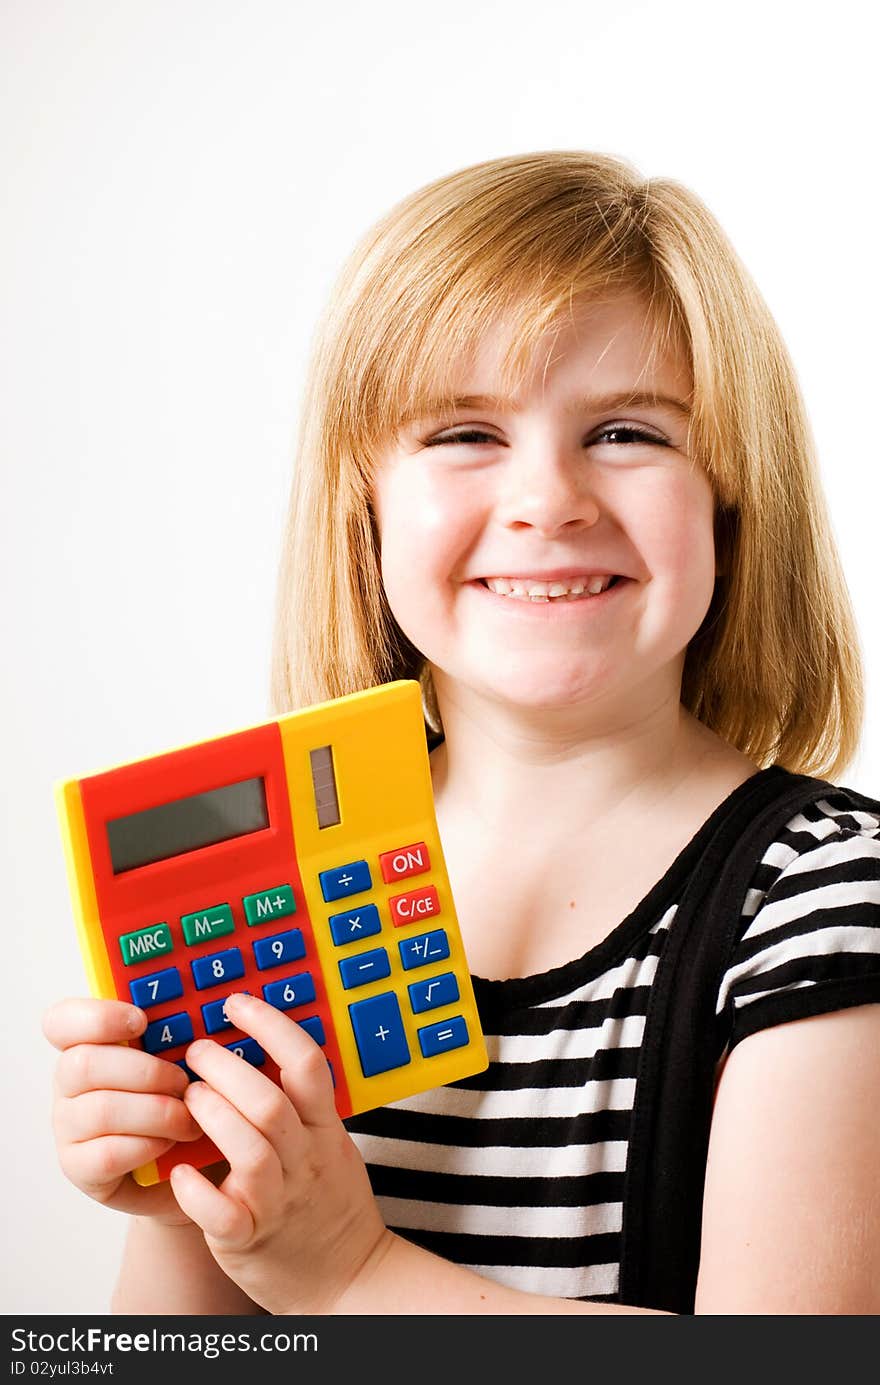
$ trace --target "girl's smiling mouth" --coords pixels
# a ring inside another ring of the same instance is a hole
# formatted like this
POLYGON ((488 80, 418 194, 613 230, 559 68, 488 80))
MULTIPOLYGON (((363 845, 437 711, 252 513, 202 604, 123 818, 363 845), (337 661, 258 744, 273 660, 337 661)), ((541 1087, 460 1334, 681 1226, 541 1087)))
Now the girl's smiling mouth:
POLYGON ((497 607, 505 606, 512 612, 535 614, 538 610, 545 619, 551 608, 571 610, 574 606, 584 613, 588 607, 605 608, 615 602, 617 594, 632 584, 633 580, 617 574, 609 579, 603 579, 603 589, 592 593, 589 588, 598 584, 596 579, 573 579, 553 582, 523 579, 477 578, 465 584, 488 599, 497 607))

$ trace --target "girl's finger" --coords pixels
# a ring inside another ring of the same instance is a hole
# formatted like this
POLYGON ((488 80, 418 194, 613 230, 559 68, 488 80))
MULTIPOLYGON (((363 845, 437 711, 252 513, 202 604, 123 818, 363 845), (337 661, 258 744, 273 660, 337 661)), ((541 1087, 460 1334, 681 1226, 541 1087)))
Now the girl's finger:
POLYGON ((87 1092, 57 1104, 55 1116, 56 1136, 65 1143, 79 1143, 110 1135, 146 1136, 171 1141, 197 1139, 202 1133, 183 1100, 167 1095, 96 1090, 87 1092))
POLYGON ((188 1083, 186 1073, 175 1063, 135 1048, 116 1044, 78 1044, 64 1050, 56 1064, 56 1090, 59 1096, 72 1097, 97 1089, 160 1093, 181 1098, 188 1083))
POLYGON ((115 1192, 120 1178, 134 1169, 151 1162, 167 1152, 177 1141, 154 1138, 145 1138, 128 1135, 107 1135, 90 1141, 68 1145, 59 1151, 59 1160, 65 1176, 80 1189, 100 1201, 102 1193, 109 1189, 115 1192))
POLYGON ((170 1182, 173 1194, 182 1212, 200 1227, 205 1234, 223 1247, 238 1249, 246 1246, 254 1235, 255 1223, 248 1207, 224 1193, 191 1165, 177 1164, 170 1172, 170 1182))
POLYGON ((197 1040, 186 1051, 186 1062, 196 1072, 258 1131, 272 1147, 282 1167, 287 1170, 297 1167, 301 1145, 302 1129, 298 1115, 284 1091, 256 1067, 248 1063, 225 1046, 211 1040, 197 1040))
POLYGON ((339 1119, 335 1106, 332 1079, 327 1062, 319 1045, 297 1024, 275 1007, 254 996, 234 993, 225 1001, 227 1014, 237 1026, 252 1036, 276 1062, 281 1072, 283 1086, 303 1124, 311 1126, 335 1125, 339 1119))
POLYGON ((142 1033, 146 1026, 147 1018, 143 1010, 124 1001, 98 999, 86 997, 71 997, 56 1003, 42 1015, 42 1028, 44 1035, 55 1048, 63 1050, 75 1044, 86 1043, 120 1043, 142 1033))
POLYGON ((270 1213, 280 1207, 283 1193, 283 1173, 279 1156, 272 1144, 236 1107, 206 1081, 190 1083, 184 1099, 198 1124, 230 1165, 229 1189, 244 1202, 256 1222, 264 1211, 270 1213))

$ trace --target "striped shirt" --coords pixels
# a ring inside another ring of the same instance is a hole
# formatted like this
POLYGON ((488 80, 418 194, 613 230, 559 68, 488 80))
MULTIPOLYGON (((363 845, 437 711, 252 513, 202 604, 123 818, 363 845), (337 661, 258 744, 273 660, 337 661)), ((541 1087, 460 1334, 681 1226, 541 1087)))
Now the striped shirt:
MULTIPOLYGON (((490 1060, 488 1071, 353 1117, 344 1122, 363 1156, 384 1220, 398 1234, 493 1281, 535 1294, 618 1303, 625 1172, 640 1050, 652 982, 680 896, 702 849, 695 837, 636 908, 604 940, 576 960, 539 975, 505 980, 473 979, 490 1060)), ((760 1028, 880 998, 880 802, 860 795, 858 807, 846 787, 835 787, 789 819, 756 866, 742 909, 741 929, 720 983, 716 1007, 720 1030, 718 1064, 739 1041, 760 1028)))

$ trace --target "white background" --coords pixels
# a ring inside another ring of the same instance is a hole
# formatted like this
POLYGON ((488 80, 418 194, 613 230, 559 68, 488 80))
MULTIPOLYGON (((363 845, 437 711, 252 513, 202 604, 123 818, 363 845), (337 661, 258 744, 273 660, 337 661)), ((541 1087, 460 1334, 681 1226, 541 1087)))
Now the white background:
POLYGON ((51 781, 247 725, 268 715, 268 666, 275 573, 306 351, 329 286, 358 236, 398 199, 436 177, 479 160, 541 149, 588 148, 627 157, 646 175, 669 175, 693 187, 722 222, 780 322, 805 391, 837 538, 867 654, 869 713, 860 755, 840 782, 880 797, 878 534, 876 77, 862 0, 820 7, 738 0, 738 4, 457 0, 434 6, 399 0, 301 5, 292 0, 2 0, 0 43, 0 323, 4 673, 2 677, 5 1099, 3 1313, 106 1311, 126 1220, 81 1196, 59 1173, 49 1127, 53 1054, 39 1028, 49 1001, 84 990, 51 796, 51 781))

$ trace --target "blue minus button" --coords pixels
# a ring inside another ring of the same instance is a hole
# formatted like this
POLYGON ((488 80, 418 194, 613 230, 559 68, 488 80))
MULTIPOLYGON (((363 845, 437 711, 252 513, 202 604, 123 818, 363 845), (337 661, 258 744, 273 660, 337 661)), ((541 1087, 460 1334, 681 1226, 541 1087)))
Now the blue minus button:
POLYGON ((464 1046, 468 1043, 468 1033, 466 1023, 462 1016, 456 1016, 450 1019, 418 1029, 418 1036, 422 1054, 426 1058, 438 1055, 446 1051, 464 1046))

